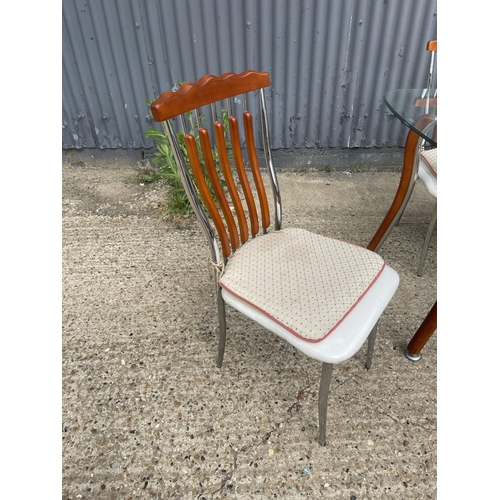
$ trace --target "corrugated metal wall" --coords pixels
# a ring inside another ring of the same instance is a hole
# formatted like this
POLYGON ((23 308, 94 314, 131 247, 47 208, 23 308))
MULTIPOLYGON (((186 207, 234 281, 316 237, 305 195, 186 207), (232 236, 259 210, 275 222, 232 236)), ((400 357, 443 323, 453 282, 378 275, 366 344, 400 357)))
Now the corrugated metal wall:
POLYGON ((395 0, 63 0, 62 60, 63 64, 63 148, 150 148, 153 142, 141 136, 151 123, 146 101, 173 87, 177 81, 195 81, 205 73, 218 74, 253 69, 270 72, 272 87, 267 92, 273 148, 330 147, 354 148, 363 147, 403 146, 406 133, 404 126, 390 114, 383 101, 383 93, 392 88, 424 87, 430 59, 425 49, 427 40, 437 37, 436 0, 401 1, 395 0))

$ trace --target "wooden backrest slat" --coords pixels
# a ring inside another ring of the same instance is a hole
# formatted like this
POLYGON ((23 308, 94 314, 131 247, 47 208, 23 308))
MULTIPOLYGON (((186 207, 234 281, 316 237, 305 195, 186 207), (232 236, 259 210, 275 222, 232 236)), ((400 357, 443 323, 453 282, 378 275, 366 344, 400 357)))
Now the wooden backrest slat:
POLYGON ((270 216, 267 198, 258 163, 253 130, 253 121, 251 113, 246 110, 243 115, 244 126, 247 150, 250 165, 256 187, 261 209, 262 227, 266 229, 270 226, 270 216))
POLYGON ((249 214, 251 233, 254 237, 259 231, 259 222, 255 203, 250 185, 247 177, 242 154, 240 140, 238 122, 236 118, 233 116, 229 118, 229 123, 230 139, 233 153, 233 157, 240 183, 243 191, 249 214))
POLYGON ((223 256, 227 257, 231 254, 231 250, 229 241, 224 224, 220 216, 217 208, 213 200, 206 182, 199 159, 195 138, 190 133, 185 136, 186 147, 192 170, 198 189, 216 228, 220 240, 223 256))
POLYGON ((198 128, 201 147, 206 169, 209 178, 218 203, 223 213, 229 233, 232 249, 235 250, 239 247, 239 236, 233 216, 227 201, 216 170, 213 158, 208 131, 204 128, 198 128))
POLYGON ((228 190, 230 196, 237 215, 240 232, 240 237, 242 244, 248 240, 248 227, 242 204, 235 184, 230 166, 226 145, 226 140, 223 125, 218 121, 214 123, 214 129, 219 159, 221 167, 228 190))
MULTIPOLYGON (((247 109, 247 92, 260 91, 261 111, 266 109, 262 102, 263 88, 271 86, 268 73, 249 70, 239 74, 227 73, 220 76, 206 75, 194 83, 185 83, 175 92, 165 92, 151 104, 150 109, 155 122, 169 121, 169 136, 172 140, 177 141, 173 127, 173 118, 180 117, 186 143, 185 162, 181 157, 183 146, 178 143, 176 163, 182 175, 182 180, 199 221, 205 231, 212 253, 213 260, 217 260, 220 251, 214 238, 213 223, 218 234, 223 256, 227 258, 249 239, 249 233, 255 237, 263 227, 265 233, 270 225, 269 205, 258 161, 252 115, 247 109), (240 107, 233 98, 242 95, 244 111, 242 115, 248 160, 243 155, 238 120, 232 110, 240 107), (203 118, 200 114, 206 106, 210 106, 214 135, 212 139, 216 144, 216 149, 212 147, 209 133, 202 123, 203 118), (223 101, 227 101, 221 110, 223 118, 217 117, 217 109, 223 101), (226 117, 228 121, 230 146, 226 134, 226 117), (192 184, 187 180, 190 176, 189 165, 192 171, 192 184), (248 166, 252 173, 253 183, 247 170, 248 166), (190 131, 192 127, 196 132, 190 131)), ((282 214, 276 182, 273 187, 276 214, 282 214)), ((274 171, 271 161, 266 162, 273 180, 274 171)), ((263 129, 268 138, 267 131, 264 120, 263 129)), ((275 228, 279 229, 280 225, 276 224, 275 228)))
POLYGON ((270 84, 269 74, 265 72, 257 72, 248 70, 239 74, 230 73, 226 73, 218 77, 211 75, 207 75, 199 80, 195 83, 184 83, 177 92, 165 92, 151 104, 150 109, 155 121, 163 121, 211 103, 245 93, 259 88, 268 87, 270 84))

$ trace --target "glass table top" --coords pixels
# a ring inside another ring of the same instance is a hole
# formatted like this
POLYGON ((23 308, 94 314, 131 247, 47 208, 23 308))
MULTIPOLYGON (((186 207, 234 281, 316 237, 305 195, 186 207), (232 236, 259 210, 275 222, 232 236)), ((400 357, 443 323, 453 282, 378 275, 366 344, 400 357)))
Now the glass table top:
POLYGON ((432 137, 432 128, 428 134, 424 134, 420 128, 419 119, 425 115, 432 115, 437 121, 437 89, 430 89, 428 92, 427 89, 395 89, 387 92, 384 96, 384 101, 393 114, 399 119, 408 127, 427 140, 432 146, 437 146, 436 139, 432 137))

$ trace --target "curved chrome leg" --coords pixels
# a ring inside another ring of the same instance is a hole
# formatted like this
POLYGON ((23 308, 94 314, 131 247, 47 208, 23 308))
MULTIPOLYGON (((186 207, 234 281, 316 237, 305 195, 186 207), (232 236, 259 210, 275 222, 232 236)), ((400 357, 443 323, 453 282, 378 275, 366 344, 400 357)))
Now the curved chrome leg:
POLYGON ((432 237, 433 231, 435 227, 437 219, 437 199, 435 205, 433 214, 429 225, 425 240, 423 246, 421 254, 419 266, 417 272, 417 276, 422 276, 423 268, 426 256, 427 256, 429 246, 431 237, 432 237))
POLYGON ((320 383, 318 404, 319 410, 319 442, 323 447, 326 443, 326 422, 328 398, 331 379, 333 364, 323 363, 322 367, 322 371, 320 383))
POLYGON ((408 188, 404 196, 402 203, 394 217, 392 221, 388 226, 383 235, 373 250, 374 252, 378 252, 380 248, 394 228, 399 222, 404 212, 413 191, 416 182, 416 178, 415 176, 408 186, 408 188))
POLYGON ((365 365, 366 368, 369 369, 371 368, 374 349, 377 332, 378 326, 378 322, 377 322, 371 332, 368 338, 368 348, 367 357, 365 365))
POLYGON ((223 360, 225 350, 226 334, 226 325, 225 304, 221 292, 221 288, 217 283, 217 301, 219 321, 219 342, 218 346, 217 367, 221 368, 223 360))
POLYGON ((401 206, 399 211, 395 219, 394 226, 398 226, 403 215, 410 198, 413 192, 416 183, 416 179, 414 179, 408 190, 408 195, 405 199, 403 205, 401 206))

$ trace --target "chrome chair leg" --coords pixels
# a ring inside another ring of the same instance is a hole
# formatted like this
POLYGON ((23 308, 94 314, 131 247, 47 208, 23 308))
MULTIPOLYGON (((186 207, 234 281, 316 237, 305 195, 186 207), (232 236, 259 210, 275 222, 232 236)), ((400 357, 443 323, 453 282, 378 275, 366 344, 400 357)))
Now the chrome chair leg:
POLYGON ((318 403, 319 411, 319 442, 323 447, 326 443, 326 422, 328 399, 330 385, 332 373, 333 364, 323 363, 320 383, 318 403))
POLYGON ((405 194, 402 202, 397 212, 392 220, 382 235, 379 239, 377 244, 371 249, 369 244, 368 248, 375 252, 379 252, 380 248, 394 228, 400 221, 410 198, 416 183, 416 177, 414 177, 409 184, 405 194))
POLYGON ((422 276, 423 268, 425 259, 427 255, 431 237, 432 237, 433 231, 435 227, 437 219, 437 199, 436 202, 431 220, 428 229, 425 240, 423 246, 421 254, 419 266, 417 272, 417 276, 422 276))
POLYGON ((403 215, 409 200, 413 192, 416 183, 416 179, 415 178, 410 186, 409 185, 408 193, 395 219, 394 226, 398 226, 403 215))
POLYGON ((377 322, 370 333, 369 337, 368 338, 368 349, 366 361, 365 366, 368 370, 369 369, 371 368, 374 349, 375 343, 378 327, 378 322, 377 322))
POLYGON ((217 301, 219 321, 219 342, 218 346, 217 367, 221 368, 223 360, 225 350, 226 334, 226 324, 225 303, 223 299, 221 291, 221 287, 217 283, 217 301))

